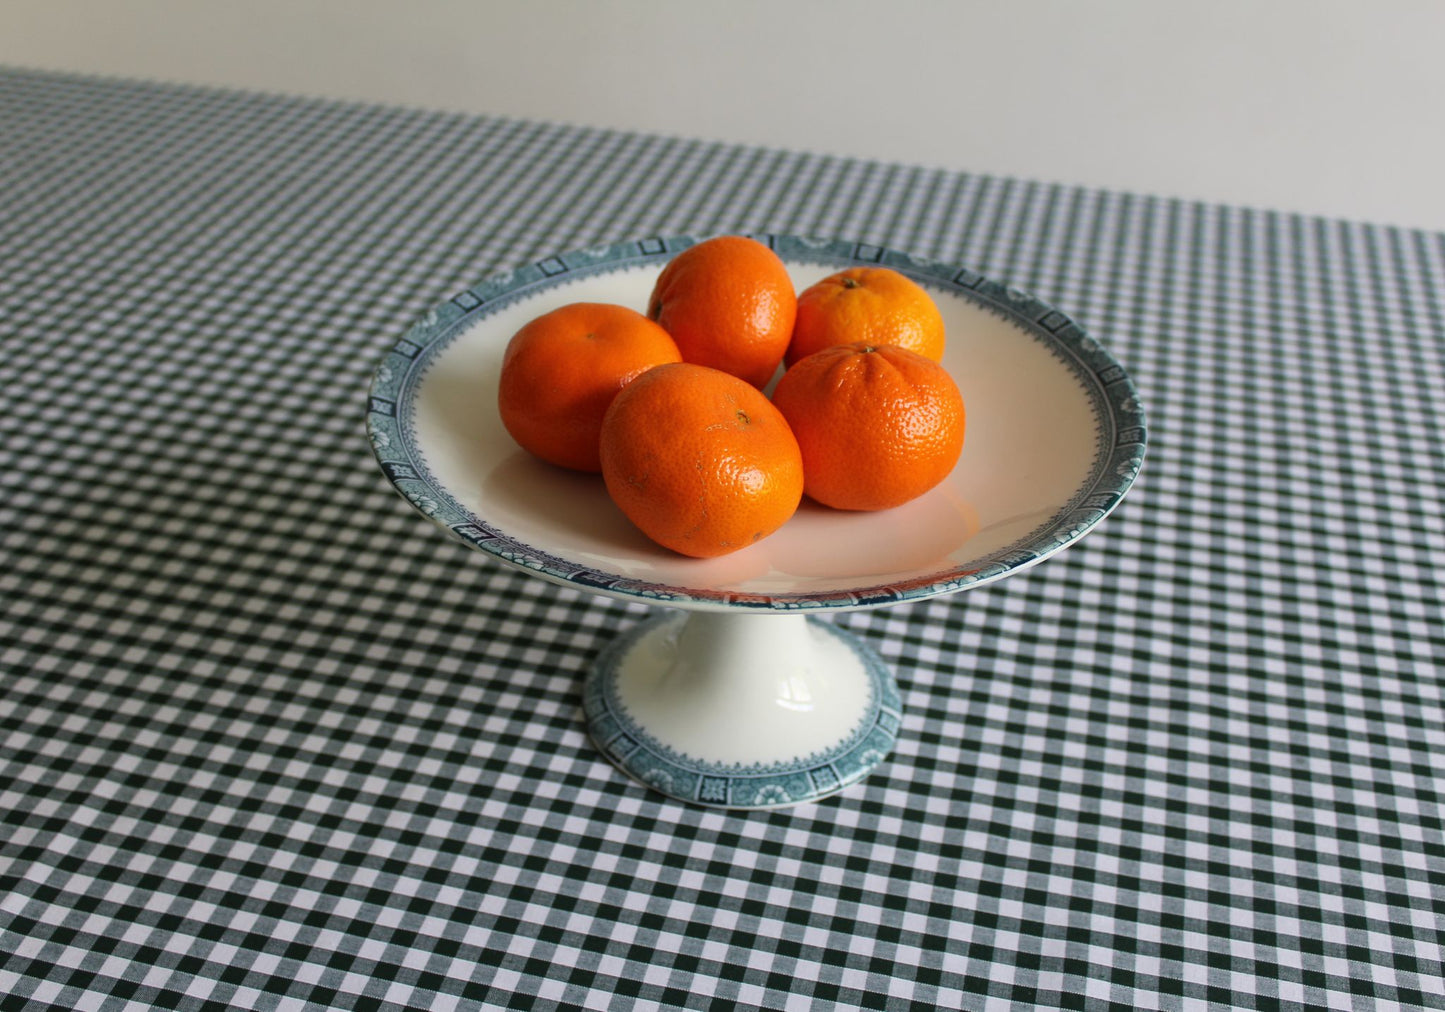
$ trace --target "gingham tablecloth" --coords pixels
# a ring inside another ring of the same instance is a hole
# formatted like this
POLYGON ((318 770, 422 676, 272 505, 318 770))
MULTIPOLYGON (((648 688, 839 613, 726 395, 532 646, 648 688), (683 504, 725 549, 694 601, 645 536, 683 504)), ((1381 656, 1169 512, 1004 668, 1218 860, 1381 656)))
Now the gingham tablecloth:
POLYGON ((1197 203, 562 125, 7 70, 0 79, 0 987, 3 1009, 448 1008, 1356 1008, 1445 1007, 1441 543, 1445 543, 1445 235, 1197 203), (586 740, 579 681, 596 651, 647 610, 533 580, 446 540, 391 491, 363 437, 371 369, 414 316, 497 268, 616 238, 738 230, 846 237, 953 261, 1034 293, 1073 316, 1130 369, 1150 412, 1150 456, 1126 503, 1082 543, 1019 576, 948 598, 837 617, 896 668, 906 712, 896 753, 867 780, 831 800, 773 813, 733 814, 678 805, 629 782, 586 740))

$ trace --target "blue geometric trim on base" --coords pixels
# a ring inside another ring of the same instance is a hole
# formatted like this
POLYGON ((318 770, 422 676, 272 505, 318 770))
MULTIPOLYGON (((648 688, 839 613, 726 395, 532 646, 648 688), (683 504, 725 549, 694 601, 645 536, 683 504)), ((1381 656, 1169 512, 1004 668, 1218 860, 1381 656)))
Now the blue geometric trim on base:
POLYGON ((584 707, 589 735, 609 760, 630 777, 672 798, 701 806, 736 809, 768 809, 821 800, 864 778, 892 751, 901 722, 902 701, 894 678, 878 653, 855 635, 820 618, 808 617, 809 627, 838 639, 860 661, 869 684, 869 703, 859 723, 834 746, 801 759, 743 766, 690 758, 657 742, 619 704, 614 686, 627 655, 648 634, 677 619, 674 613, 665 613, 638 624, 613 640, 600 654, 584 682, 584 707))

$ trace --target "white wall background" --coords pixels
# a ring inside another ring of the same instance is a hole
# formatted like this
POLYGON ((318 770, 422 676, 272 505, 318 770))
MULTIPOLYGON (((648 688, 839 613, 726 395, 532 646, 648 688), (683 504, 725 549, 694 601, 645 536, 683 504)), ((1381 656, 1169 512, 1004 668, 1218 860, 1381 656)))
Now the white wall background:
POLYGON ((299 93, 628 128, 1090 185, 1445 230, 1445 0, 1012 0, 531 0, 0 0, 0 63, 299 93))

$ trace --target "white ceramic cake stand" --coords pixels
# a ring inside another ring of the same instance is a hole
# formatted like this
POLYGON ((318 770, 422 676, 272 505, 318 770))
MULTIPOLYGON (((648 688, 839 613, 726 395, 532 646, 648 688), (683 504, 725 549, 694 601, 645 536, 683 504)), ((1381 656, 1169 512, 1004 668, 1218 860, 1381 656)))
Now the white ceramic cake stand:
POLYGON ((820 617, 823 613, 886 606, 979 586, 1035 564, 1080 538, 1116 506, 1138 472, 1146 442, 1142 410, 1126 371, 1062 313, 965 269, 858 243, 757 235, 784 258, 799 290, 833 271, 860 264, 894 267, 926 285, 945 314, 948 366, 968 407, 966 442, 959 465, 941 486, 902 508, 867 514, 832 511, 805 500, 797 515, 770 539, 712 561, 683 558, 651 543, 611 504, 600 477, 561 470, 530 457, 509 438, 496 413, 496 390, 502 354, 511 335, 531 318, 571 301, 615 302, 642 310, 661 265, 696 238, 643 239, 561 254, 496 274, 430 311, 401 338, 377 368, 370 394, 368 429, 377 460, 396 489, 421 512, 463 543, 546 580, 603 595, 664 606, 659 615, 621 633, 594 661, 582 691, 588 731, 603 753, 626 773, 666 794, 695 804, 735 808, 767 808, 820 799, 862 778, 891 751, 902 705, 893 677, 873 648, 820 617))

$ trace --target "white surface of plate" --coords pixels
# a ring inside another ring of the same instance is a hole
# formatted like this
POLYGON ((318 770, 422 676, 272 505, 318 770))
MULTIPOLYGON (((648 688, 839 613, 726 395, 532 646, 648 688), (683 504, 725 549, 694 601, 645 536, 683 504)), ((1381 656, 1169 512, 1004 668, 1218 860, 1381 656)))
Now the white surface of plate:
POLYGON ((908 505, 875 513, 836 512, 805 499, 797 514, 773 536, 731 555, 705 560, 686 558, 654 544, 634 528, 610 500, 600 477, 570 472, 539 461, 517 447, 497 416, 496 395, 501 359, 509 339, 528 320, 572 301, 613 302, 644 311, 655 276, 670 257, 696 239, 645 240, 561 255, 491 278, 426 315, 379 366, 372 392, 370 430, 377 457, 399 491, 430 518, 473 546, 544 577, 618 596, 664 601, 683 607, 849 609, 949 592, 990 580, 1041 560, 1095 526, 1126 491, 1143 459, 1144 425, 1137 397, 1123 369, 1061 313, 968 271, 854 243, 759 236, 782 255, 799 290, 835 271, 855 264, 892 266, 924 283, 944 314, 947 338, 944 362, 962 390, 967 410, 966 440, 959 463, 943 484, 908 505))

